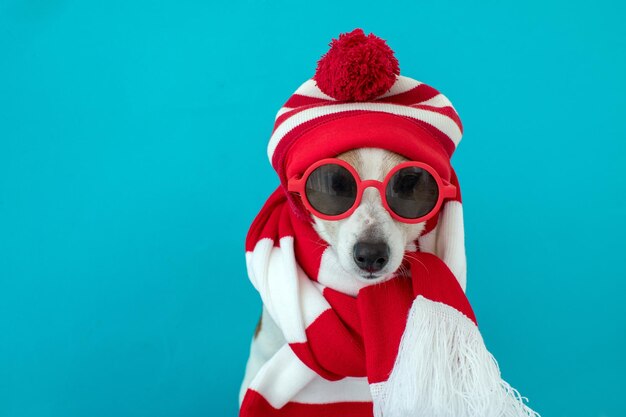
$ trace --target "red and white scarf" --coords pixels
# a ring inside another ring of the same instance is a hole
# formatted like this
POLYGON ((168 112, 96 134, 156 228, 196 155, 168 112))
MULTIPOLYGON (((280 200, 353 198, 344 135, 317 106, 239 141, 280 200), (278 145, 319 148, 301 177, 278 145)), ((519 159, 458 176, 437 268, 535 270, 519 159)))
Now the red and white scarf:
MULTIPOLYGON (((448 200, 439 214, 416 242, 415 250, 406 254, 403 262, 405 275, 399 274, 382 283, 370 285, 358 281, 341 267, 334 251, 315 231, 310 222, 297 215, 288 201, 283 187, 279 186, 267 201, 251 225, 246 241, 246 259, 249 278, 259 293, 267 310, 282 332, 287 342, 263 365, 247 387, 240 409, 240 417, 368 417, 502 417, 537 416, 524 403, 518 392, 502 379, 495 359, 486 349, 477 327, 474 314, 464 292, 465 266, 461 201, 448 200)), ((459 185, 453 174, 453 184, 459 185)))

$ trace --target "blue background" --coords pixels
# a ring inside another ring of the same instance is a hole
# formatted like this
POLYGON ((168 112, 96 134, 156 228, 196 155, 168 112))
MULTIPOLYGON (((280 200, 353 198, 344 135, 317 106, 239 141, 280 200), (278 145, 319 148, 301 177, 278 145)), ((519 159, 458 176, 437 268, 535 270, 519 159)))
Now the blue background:
POLYGON ((275 112, 302 82, 311 76, 330 39, 358 27, 386 39, 398 57, 402 74, 428 83, 447 95, 461 115, 466 133, 453 159, 462 184, 465 208, 469 293, 488 346, 498 359, 504 375, 545 416, 625 417, 624 387, 626 335, 625 187, 626 34, 622 1, 498 2, 320 2, 296 5, 292 2, 124 1, 0 0, 0 416, 236 416, 238 390, 261 303, 246 275, 243 248, 248 225, 278 181, 265 156, 275 112))

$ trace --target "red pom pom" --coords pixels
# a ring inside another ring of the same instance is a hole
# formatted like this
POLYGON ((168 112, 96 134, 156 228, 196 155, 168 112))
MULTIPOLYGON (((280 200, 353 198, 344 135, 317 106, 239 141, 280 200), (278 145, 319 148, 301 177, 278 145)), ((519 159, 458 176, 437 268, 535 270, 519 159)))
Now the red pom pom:
POLYGON ((361 28, 357 28, 351 32, 340 34, 338 39, 331 39, 329 51, 321 57, 318 63, 314 79, 322 92, 340 101, 368 101, 388 91, 394 83, 399 72, 399 64, 393 52, 384 40, 370 33, 367 37, 361 28))

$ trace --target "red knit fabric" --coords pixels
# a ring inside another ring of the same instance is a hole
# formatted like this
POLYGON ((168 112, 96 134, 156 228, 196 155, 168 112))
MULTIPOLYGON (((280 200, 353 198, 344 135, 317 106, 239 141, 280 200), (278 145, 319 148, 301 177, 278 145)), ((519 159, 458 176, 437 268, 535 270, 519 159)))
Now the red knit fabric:
POLYGON ((364 417, 373 415, 372 406, 372 402, 343 402, 324 404, 311 404, 292 402, 280 408, 275 408, 261 395, 254 391, 250 390, 246 395, 241 407, 240 416, 277 417, 364 417))

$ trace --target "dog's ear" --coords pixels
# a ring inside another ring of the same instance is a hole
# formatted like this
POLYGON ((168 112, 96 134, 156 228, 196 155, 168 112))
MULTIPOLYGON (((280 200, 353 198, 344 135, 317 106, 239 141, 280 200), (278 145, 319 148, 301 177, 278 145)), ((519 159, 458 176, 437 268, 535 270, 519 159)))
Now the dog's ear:
POLYGON ((457 187, 457 196, 453 199, 447 200, 444 204, 437 218, 437 224, 429 231, 418 238, 419 246, 421 251, 426 252, 433 253, 445 262, 455 276, 464 292, 466 288, 466 259, 464 237, 463 210, 462 205, 460 188, 456 174, 452 169, 451 183, 457 187))

